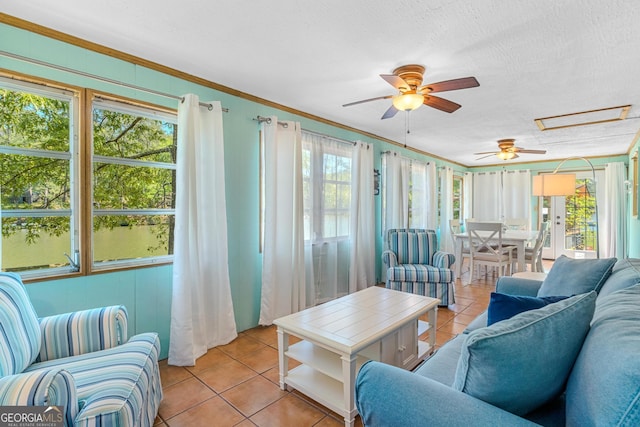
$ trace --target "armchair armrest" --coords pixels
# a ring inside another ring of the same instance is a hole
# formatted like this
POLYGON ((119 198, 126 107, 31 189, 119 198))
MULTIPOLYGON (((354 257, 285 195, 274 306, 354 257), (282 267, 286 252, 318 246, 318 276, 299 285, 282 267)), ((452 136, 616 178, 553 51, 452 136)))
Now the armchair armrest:
POLYGON ((537 296, 537 293, 543 281, 506 276, 501 276, 496 283, 496 292, 510 295, 531 296, 537 296))
POLYGON ((384 264, 387 269, 398 265, 397 256, 393 251, 389 250, 385 250, 382 254, 382 259, 384 264))
POLYGON ((112 306, 80 311, 46 317, 39 319, 42 336, 42 343, 37 361, 44 361, 88 353, 114 347, 127 341, 127 329, 128 315, 125 306, 112 306))
POLYGON ((74 379, 70 373, 62 369, 52 369, 50 370, 38 370, 0 378, 0 405, 5 406, 62 406, 62 413, 58 415, 57 412, 53 414, 54 420, 59 420, 58 416, 63 417, 65 426, 71 426, 78 413, 78 401, 74 379))
POLYGON ((417 374, 395 367, 376 362, 367 362, 359 371, 356 382, 356 391, 357 407, 365 426, 390 427, 417 426, 457 426, 464 427, 480 425, 534 426, 535 424, 471 396, 455 390, 443 384, 417 374))
POLYGON ((451 269, 451 267, 455 261, 455 256, 451 253, 446 252, 442 251, 436 251, 433 256, 433 266, 435 267, 451 269))

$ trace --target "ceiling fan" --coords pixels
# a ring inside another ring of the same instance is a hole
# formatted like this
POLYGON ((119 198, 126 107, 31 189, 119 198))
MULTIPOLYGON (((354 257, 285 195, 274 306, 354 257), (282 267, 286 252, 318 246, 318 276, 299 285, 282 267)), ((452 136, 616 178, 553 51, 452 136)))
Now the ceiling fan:
POLYGON ((342 105, 345 107, 381 99, 393 99, 392 104, 380 119, 387 119, 395 116, 398 111, 410 111, 418 108, 423 104, 451 114, 462 106, 460 104, 432 95, 434 93, 476 87, 480 85, 474 77, 467 77, 422 85, 425 67, 420 65, 412 64, 396 68, 392 74, 381 74, 380 76, 399 91, 398 95, 390 95, 377 97, 349 103, 342 105))
POLYGON ((518 153, 537 154, 546 154, 546 150, 534 150, 517 147, 515 145, 515 139, 502 139, 497 141, 498 143, 499 151, 486 152, 474 153, 474 155, 485 155, 475 160, 480 160, 490 156, 495 155, 502 160, 508 160, 518 158, 518 153))

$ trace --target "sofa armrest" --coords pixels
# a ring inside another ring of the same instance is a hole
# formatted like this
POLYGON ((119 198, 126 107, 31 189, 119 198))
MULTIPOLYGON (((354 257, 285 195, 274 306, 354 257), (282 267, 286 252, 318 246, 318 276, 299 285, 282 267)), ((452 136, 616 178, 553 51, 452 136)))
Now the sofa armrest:
POLYGON ((71 426, 78 413, 78 401, 74 379, 70 373, 62 369, 52 369, 50 370, 40 370, 13 375, 0 378, 0 406, 62 406, 62 412, 53 414, 54 420, 59 420, 58 416, 62 417, 65 426, 71 426))
POLYGON ((385 250, 382 254, 382 259, 384 264, 387 269, 398 265, 397 256, 393 251, 389 250, 385 250))
POLYGON ((365 426, 389 427, 416 426, 457 426, 464 427, 484 425, 488 426, 507 425, 512 427, 521 426, 532 426, 536 424, 423 376, 398 368, 377 362, 367 362, 359 371, 356 382, 356 393, 357 407, 365 426))
POLYGON ((454 264, 455 260, 455 256, 451 253, 446 252, 442 251, 436 251, 433 256, 432 262, 434 267, 450 269, 453 264, 454 264))
POLYGON ((537 293, 543 281, 505 276, 501 276, 496 283, 496 292, 510 295, 531 296, 537 296, 537 293))
POLYGON ((88 353, 114 347, 127 341, 127 331, 128 315, 125 307, 120 305, 79 311, 46 317, 39 319, 42 336, 42 343, 37 361, 44 361, 88 353))

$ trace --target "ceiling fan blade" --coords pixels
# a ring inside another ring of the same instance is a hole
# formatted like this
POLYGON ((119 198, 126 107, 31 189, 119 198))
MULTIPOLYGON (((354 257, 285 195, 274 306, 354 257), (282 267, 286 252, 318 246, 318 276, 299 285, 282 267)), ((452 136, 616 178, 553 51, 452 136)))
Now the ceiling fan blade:
POLYGON ((389 95, 385 96, 381 96, 363 100, 358 101, 345 104, 341 105, 344 107, 352 106, 355 105, 372 101, 383 99, 389 99, 393 97, 393 95, 389 95))
MULTIPOLYGON (((494 152, 492 153, 478 158, 475 160, 481 160, 495 155, 496 153, 494 152)), ((480 153, 476 153, 474 154, 478 154, 480 153)))
POLYGON ((546 150, 534 150, 519 148, 516 147, 514 151, 519 153, 538 154, 546 154, 546 150))
POLYGON ((399 111, 395 106, 391 105, 383 115, 381 118, 381 120, 382 120, 394 117, 398 112, 399 111))
POLYGON ((475 87, 479 86, 479 82, 477 81, 475 77, 468 77, 462 78, 449 80, 435 83, 427 84, 420 87, 417 91, 420 92, 426 89, 433 93, 447 91, 463 89, 475 87))
POLYGON ((380 74, 381 79, 382 78, 394 87, 400 91, 403 92, 411 89, 410 85, 406 81, 400 77, 394 74, 380 74))
POLYGON ((461 107, 461 105, 451 101, 438 97, 430 95, 425 95, 424 105, 426 105, 440 110, 448 113, 452 113, 461 107))
POLYGON ((495 151, 490 151, 488 152, 482 152, 472 153, 475 155, 479 155, 491 154, 495 154, 499 153, 495 151))

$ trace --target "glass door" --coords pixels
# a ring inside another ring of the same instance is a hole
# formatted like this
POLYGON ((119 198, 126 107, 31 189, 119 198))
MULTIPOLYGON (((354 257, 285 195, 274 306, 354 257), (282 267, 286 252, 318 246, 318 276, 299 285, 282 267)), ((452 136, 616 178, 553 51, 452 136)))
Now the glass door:
POLYGON ((572 258, 595 258, 597 238, 595 183, 591 172, 577 172, 576 177, 576 188, 575 195, 569 196, 542 197, 542 221, 549 221, 549 237, 543 246, 543 259, 555 259, 561 255, 565 255, 572 258))

